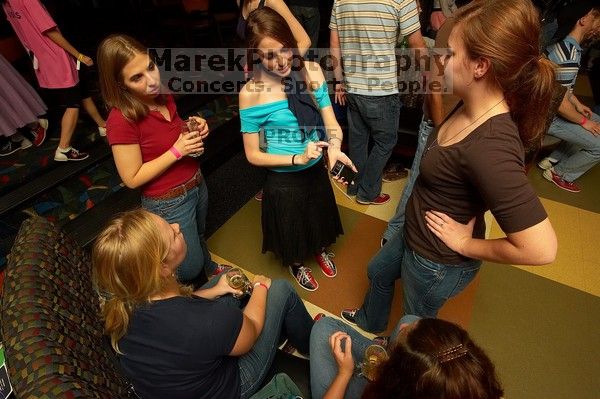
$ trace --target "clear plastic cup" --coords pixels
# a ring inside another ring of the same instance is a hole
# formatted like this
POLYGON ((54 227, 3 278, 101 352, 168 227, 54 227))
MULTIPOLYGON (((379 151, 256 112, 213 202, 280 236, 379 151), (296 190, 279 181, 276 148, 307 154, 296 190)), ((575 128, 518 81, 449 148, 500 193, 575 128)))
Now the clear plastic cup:
POLYGON ((385 348, 379 345, 374 344, 367 347, 365 351, 364 358, 363 362, 358 365, 359 374, 365 377, 368 381, 373 381, 377 375, 377 370, 380 365, 389 359, 389 356, 385 348))
MULTIPOLYGON (((183 121, 181 129, 181 133, 185 135, 194 134, 199 134, 198 130, 199 126, 198 122, 194 119, 193 118, 189 118, 188 120, 183 121), (192 133, 195 132, 197 133, 192 133)), ((197 152, 188 154, 188 156, 193 157, 197 157, 201 156, 204 152, 204 148, 202 148, 197 152)))
POLYGON ((229 286, 237 290, 242 291, 242 295, 234 295, 234 297, 238 298, 252 293, 253 287, 251 283, 245 274, 241 269, 237 268, 231 268, 226 274, 226 278, 229 286))

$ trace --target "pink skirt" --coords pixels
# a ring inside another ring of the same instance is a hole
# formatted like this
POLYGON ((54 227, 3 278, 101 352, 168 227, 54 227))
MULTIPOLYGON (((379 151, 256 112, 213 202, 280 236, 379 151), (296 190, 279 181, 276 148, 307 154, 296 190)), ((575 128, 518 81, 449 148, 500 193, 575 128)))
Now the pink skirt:
POLYGON ((18 128, 22 127, 30 123, 37 121, 38 117, 46 113, 47 107, 35 90, 27 82, 1 54, 0 56, 0 136, 10 136, 14 134, 18 128))

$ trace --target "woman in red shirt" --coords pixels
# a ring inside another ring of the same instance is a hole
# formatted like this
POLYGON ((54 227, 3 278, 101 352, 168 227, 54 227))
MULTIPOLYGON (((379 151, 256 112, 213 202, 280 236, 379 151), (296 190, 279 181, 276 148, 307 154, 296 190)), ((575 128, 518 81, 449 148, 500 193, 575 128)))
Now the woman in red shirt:
POLYGON ((202 151, 204 138, 210 133, 205 119, 194 117, 199 129, 193 134, 181 134, 184 122, 178 114, 174 100, 171 95, 161 93, 160 75, 155 63, 149 58, 146 47, 133 38, 123 35, 111 35, 102 42, 98 50, 98 65, 101 90, 104 100, 111 109, 107 122, 107 134, 119 174, 127 188, 142 188, 142 206, 166 219, 170 223, 178 223, 188 245, 188 254, 176 274, 181 282, 189 282, 197 278, 203 267, 209 276, 220 272, 223 268, 211 260, 204 238, 208 199, 207 189, 196 158, 186 156, 202 151))

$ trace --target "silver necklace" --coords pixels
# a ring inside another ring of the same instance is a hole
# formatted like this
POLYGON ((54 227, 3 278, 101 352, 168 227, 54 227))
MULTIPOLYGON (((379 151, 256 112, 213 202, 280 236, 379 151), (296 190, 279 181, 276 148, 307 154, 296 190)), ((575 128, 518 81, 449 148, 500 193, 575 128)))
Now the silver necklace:
MULTIPOLYGON (((462 132, 474 124, 493 109, 505 100, 504 96, 503 98, 482 114, 478 117, 472 122, 457 133, 451 137, 443 143, 438 142, 438 138, 436 137, 435 141, 428 147, 427 146, 426 152, 427 152, 432 148, 436 147, 437 146, 441 146, 450 142, 455 138, 459 136, 462 132)), ((449 129, 455 121, 457 119, 454 119, 448 128, 449 129)))

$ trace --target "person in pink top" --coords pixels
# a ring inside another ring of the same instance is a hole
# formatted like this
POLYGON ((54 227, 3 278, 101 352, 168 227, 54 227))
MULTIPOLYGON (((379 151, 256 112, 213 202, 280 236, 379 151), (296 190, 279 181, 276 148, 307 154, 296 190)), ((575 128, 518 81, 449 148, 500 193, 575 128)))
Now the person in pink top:
POLYGON ((79 81, 77 69, 79 63, 83 63, 88 66, 92 66, 94 62, 91 58, 80 53, 64 38, 53 19, 39 0, 0 0, 2 4, 8 20, 22 43, 31 56, 36 76, 40 87, 45 90, 50 102, 55 106, 65 109, 61 122, 60 141, 54 157, 55 161, 79 161, 87 158, 88 154, 79 151, 70 145, 79 114, 80 102, 98 125, 101 136, 105 134, 105 123, 89 95, 83 95, 79 81))

